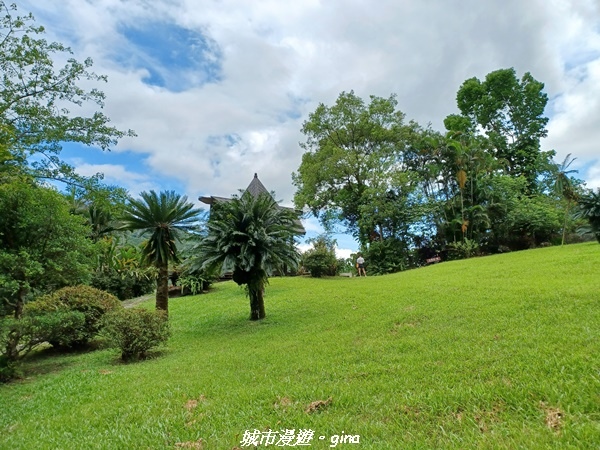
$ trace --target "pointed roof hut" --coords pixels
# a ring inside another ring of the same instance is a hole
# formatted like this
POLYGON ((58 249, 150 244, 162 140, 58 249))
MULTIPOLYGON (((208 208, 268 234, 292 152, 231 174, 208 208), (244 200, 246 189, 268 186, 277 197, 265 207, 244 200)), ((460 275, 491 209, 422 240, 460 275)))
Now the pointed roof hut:
MULTIPOLYGON (((251 194, 252 196, 257 197, 262 194, 267 193, 265 194, 271 195, 270 193, 262 183, 259 179, 257 173, 255 173, 254 177, 248 186, 245 191, 251 194)), ((199 197, 199 201, 212 206, 214 203, 231 201, 231 197, 203 196, 199 197)), ((292 208, 285 207, 277 205, 280 208, 291 210, 295 212, 299 215, 302 213, 292 208)), ((304 233, 305 233, 304 227, 298 219, 298 223, 304 233)))
POLYGON ((253 179, 246 189, 246 192, 249 192, 253 197, 257 197, 262 194, 266 193, 270 195, 268 191, 259 179, 257 173, 255 173, 253 179))

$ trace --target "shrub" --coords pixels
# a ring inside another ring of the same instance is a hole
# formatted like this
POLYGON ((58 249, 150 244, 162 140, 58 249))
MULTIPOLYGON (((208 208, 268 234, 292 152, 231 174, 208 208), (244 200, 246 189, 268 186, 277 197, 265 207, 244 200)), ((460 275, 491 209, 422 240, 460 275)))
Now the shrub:
POLYGON ((111 236, 100 240, 97 244, 98 252, 97 267, 93 274, 90 284, 94 287, 108 292, 123 300, 140 296, 153 292, 156 282, 156 269, 152 266, 143 266, 141 249, 132 245, 121 245, 118 240, 111 236))
POLYGON ((133 272, 127 272, 123 273, 115 270, 96 271, 92 276, 91 285, 96 288, 111 293, 121 300, 129 299, 141 296, 153 292, 155 288, 156 282, 155 278, 151 276, 155 274, 149 274, 133 272))
POLYGON ((107 315, 103 320, 104 324, 102 335, 106 337, 112 347, 118 348, 122 351, 121 359, 126 360, 137 359, 145 356, 148 351, 166 342, 170 336, 170 329, 167 314, 163 311, 151 311, 139 308, 126 309, 116 310, 107 315))
POLYGON ((466 238, 461 242, 454 242, 447 245, 448 251, 449 259, 453 260, 470 258, 479 254, 479 247, 478 243, 472 240, 466 238))
POLYGON ((15 378, 19 375, 19 360, 42 343, 55 341, 60 345, 65 345, 74 339, 82 339, 85 327, 85 315, 78 311, 55 311, 36 315, 26 315, 19 319, 7 318, 0 321, 0 381, 6 381, 15 378))
POLYGON ((212 283, 210 279, 205 278, 205 276, 197 275, 184 275, 178 278, 178 283, 182 290, 182 295, 185 295, 189 294, 193 295, 200 294, 205 290, 207 290, 212 283))
POLYGON ((24 348, 33 348, 38 345, 45 342, 54 342, 61 347, 68 347, 70 342, 83 340, 85 336, 85 327, 86 319, 85 314, 79 311, 56 311, 39 315, 27 315, 22 317, 19 321, 21 344, 24 348))
POLYGON ((13 380, 21 375, 20 366, 18 360, 13 360, 9 358, 4 354, 0 354, 0 382, 3 383, 13 380))
POLYGON ((302 263, 303 267, 309 271, 312 277, 333 276, 337 274, 337 260, 335 256, 330 254, 326 249, 314 249, 306 252, 303 258, 302 263))
POLYGON ((313 248, 310 249, 303 253, 301 264, 305 269, 309 271, 312 277, 335 276, 338 272, 338 261, 335 252, 335 241, 323 235, 308 241, 313 244, 313 248))
POLYGON ((579 207, 575 214, 575 218, 584 219, 588 220, 588 225, 584 229, 587 234, 595 236, 600 244, 600 188, 595 192, 592 190, 589 191, 579 199, 579 207))
POLYGON ((33 302, 26 304, 23 315, 30 316, 37 316, 56 311, 62 312, 75 311, 82 313, 85 319, 83 326, 79 329, 73 329, 71 336, 67 336, 66 329, 59 339, 48 340, 53 345, 59 347, 75 347, 84 345, 96 335, 102 326, 101 319, 107 312, 123 308, 116 296, 89 286, 80 285, 61 289, 52 294, 43 296, 33 302))

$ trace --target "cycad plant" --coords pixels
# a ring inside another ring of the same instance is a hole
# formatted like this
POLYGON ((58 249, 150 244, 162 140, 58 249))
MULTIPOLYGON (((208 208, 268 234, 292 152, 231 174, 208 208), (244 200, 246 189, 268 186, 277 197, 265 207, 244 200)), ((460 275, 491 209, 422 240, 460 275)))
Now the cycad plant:
POLYGON ((575 215, 578 218, 586 218, 590 226, 590 230, 595 236, 600 244, 600 188, 595 192, 591 191, 587 194, 580 197, 579 202, 579 208, 575 215))
POLYGON ((232 273, 234 281, 240 285, 246 285, 250 303, 250 320, 258 320, 265 317, 264 290, 270 275, 276 270, 282 271, 286 266, 292 268, 297 267, 299 254, 294 244, 294 237, 302 233, 302 228, 294 211, 279 206, 267 192, 255 197, 246 191, 241 197, 235 197, 230 200, 213 205, 207 227, 207 235, 198 246, 199 253, 198 257, 203 259, 203 268, 210 270, 220 267, 221 273, 232 273))
POLYGON ((158 194, 154 191, 140 193, 140 199, 131 199, 124 212, 122 230, 142 231, 142 236, 149 235, 148 239, 144 242, 142 250, 143 257, 147 263, 154 265, 158 270, 156 300, 156 309, 168 311, 168 269, 170 261, 179 262, 176 240, 181 240, 182 234, 193 230, 197 223, 200 210, 194 208, 193 204, 189 203, 186 196, 181 196, 173 191, 164 191, 158 194))

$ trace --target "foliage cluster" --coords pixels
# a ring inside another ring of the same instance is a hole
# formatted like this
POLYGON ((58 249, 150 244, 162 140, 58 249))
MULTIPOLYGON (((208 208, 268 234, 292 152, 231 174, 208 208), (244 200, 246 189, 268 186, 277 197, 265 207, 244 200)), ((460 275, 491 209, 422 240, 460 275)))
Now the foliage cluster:
POLYGON ((300 263, 303 268, 309 271, 311 276, 317 278, 324 276, 335 276, 339 271, 339 267, 335 252, 335 248, 336 242, 324 234, 308 241, 314 246, 303 253, 300 263))
POLYGON ((381 239, 372 242, 364 253, 365 263, 368 273, 376 275, 387 274, 397 272, 405 269, 411 265, 411 252, 407 250, 405 241, 391 237, 390 238, 381 240, 381 239))
POLYGON ((0 308, 4 314, 14 314, 18 317, 26 300, 35 294, 51 291, 65 286, 89 281, 90 271, 93 264, 93 244, 87 237, 88 229, 81 217, 75 216, 70 213, 68 204, 62 195, 51 189, 40 186, 27 179, 16 179, 9 183, 0 183, 0 210, 11 214, 0 214, 0 308))
POLYGON ((600 188, 595 192, 591 191, 587 193, 587 195, 582 196, 579 202, 579 209, 576 217, 584 219, 587 221, 588 226, 581 230, 585 233, 593 234, 600 244, 600 188))
POLYGON ((141 308, 125 308, 112 311, 104 317, 102 334, 107 340, 110 346, 120 349, 122 360, 138 359, 146 356, 148 351, 166 342, 171 334, 167 314, 160 310, 152 311, 141 308))
POLYGON ((97 335, 101 328, 103 316, 111 311, 123 309, 120 301, 111 294, 89 286, 81 285, 62 288, 51 294, 45 295, 25 305, 24 316, 37 316, 58 311, 63 312, 75 311, 83 314, 85 320, 78 332, 62 336, 57 340, 48 340, 53 346, 64 347, 75 347, 84 345, 97 335))
POLYGON ((121 300, 129 299, 150 293, 154 290, 156 277, 156 269, 152 266, 148 266, 143 263, 141 252, 139 248, 130 244, 121 244, 112 235, 96 243, 99 247, 98 263, 90 281, 90 285, 98 289, 111 293, 121 300))
POLYGON ((22 313, 15 317, 0 317, 0 380, 7 381, 18 375, 20 361, 35 348, 43 343, 47 342, 57 348, 72 348, 84 346, 99 333, 102 323, 102 318, 106 313, 123 308, 118 299, 110 294, 85 285, 79 285, 60 289, 51 294, 44 295, 24 306, 22 313))
POLYGON ((338 272, 339 273, 353 273, 356 269, 356 263, 354 262, 352 257, 348 257, 350 258, 338 258, 337 262, 338 272))
POLYGON ((543 84, 528 73, 519 78, 514 69, 501 69, 490 73, 482 80, 471 78, 461 85, 456 96, 459 112, 444 119, 445 133, 406 120, 394 95, 387 98, 372 96, 366 102, 352 92, 342 92, 332 106, 320 104, 304 123, 302 129, 306 139, 301 145, 305 152, 293 180, 296 187, 295 202, 297 208, 308 207, 327 230, 340 224, 359 241, 361 251, 367 258, 372 273, 387 273, 424 264, 427 255, 470 257, 477 253, 496 253, 503 249, 519 250, 545 245, 549 242, 564 242, 580 224, 572 216, 573 206, 585 192, 581 181, 572 176, 570 154, 560 165, 553 162, 554 151, 543 152, 539 142, 547 134, 544 110, 548 100, 543 84))
POLYGON ((152 293, 155 288, 155 271, 150 268, 141 273, 134 271, 127 271, 123 272, 114 270, 97 271, 93 273, 90 285, 98 289, 111 293, 121 300, 129 299, 152 293))
POLYGON ((213 282, 214 278, 206 275, 185 274, 178 278, 178 283, 182 290, 182 295, 186 295, 189 294, 194 295, 201 294, 208 289, 213 282))
POLYGON ((472 257, 477 255, 479 250, 479 244, 476 242, 467 238, 463 241, 455 242, 448 244, 448 259, 452 260, 459 259, 464 259, 472 257))
POLYGON ((90 71, 93 63, 90 57, 81 62, 72 57, 71 49, 57 42, 49 42, 43 38, 45 31, 43 27, 34 25, 33 15, 18 16, 16 4, 10 5, 1 0, 0 5, 0 93, 0 136, 1 148, 9 153, 2 163, 8 168, 16 166, 37 178, 48 178, 92 186, 97 185, 101 177, 85 178, 77 175, 72 167, 59 158, 64 142, 75 142, 107 149, 123 137, 136 135, 133 131, 122 131, 109 125, 110 119, 98 110, 88 117, 75 115, 69 108, 87 104, 94 105, 100 110, 104 105, 104 93, 97 88, 85 89, 82 85, 106 82, 107 78, 90 71), (58 61, 65 61, 61 67, 58 61))
POLYGON ((8 381, 20 375, 20 360, 37 347, 47 342, 53 342, 60 346, 68 347, 72 342, 83 340, 85 336, 85 315, 81 312, 72 310, 70 311, 59 310, 40 314, 28 314, 18 319, 10 317, 0 318, 0 382, 8 381))

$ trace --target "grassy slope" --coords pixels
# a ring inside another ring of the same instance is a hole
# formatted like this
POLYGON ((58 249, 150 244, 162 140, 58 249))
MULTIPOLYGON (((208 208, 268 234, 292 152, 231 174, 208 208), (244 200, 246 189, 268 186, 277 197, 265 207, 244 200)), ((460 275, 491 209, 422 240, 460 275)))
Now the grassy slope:
POLYGON ((360 445, 339 444, 337 448, 376 449, 421 448, 600 448, 600 248, 597 244, 580 244, 446 263, 384 277, 319 279, 298 278, 272 279, 266 294, 267 319, 256 324, 247 320, 249 305, 242 291, 232 283, 222 283, 209 295, 172 299, 170 305, 174 335, 161 357, 134 364, 119 364, 116 352, 108 350, 76 355, 41 357, 29 362, 30 379, 0 387, 0 448, 22 449, 41 448, 177 448, 177 444, 203 441, 205 449, 231 449, 239 445, 245 430, 313 429, 316 435, 309 448, 330 448, 329 436, 342 434, 360 435, 360 445), (309 403, 331 397, 331 403, 315 413, 305 413, 309 403))

